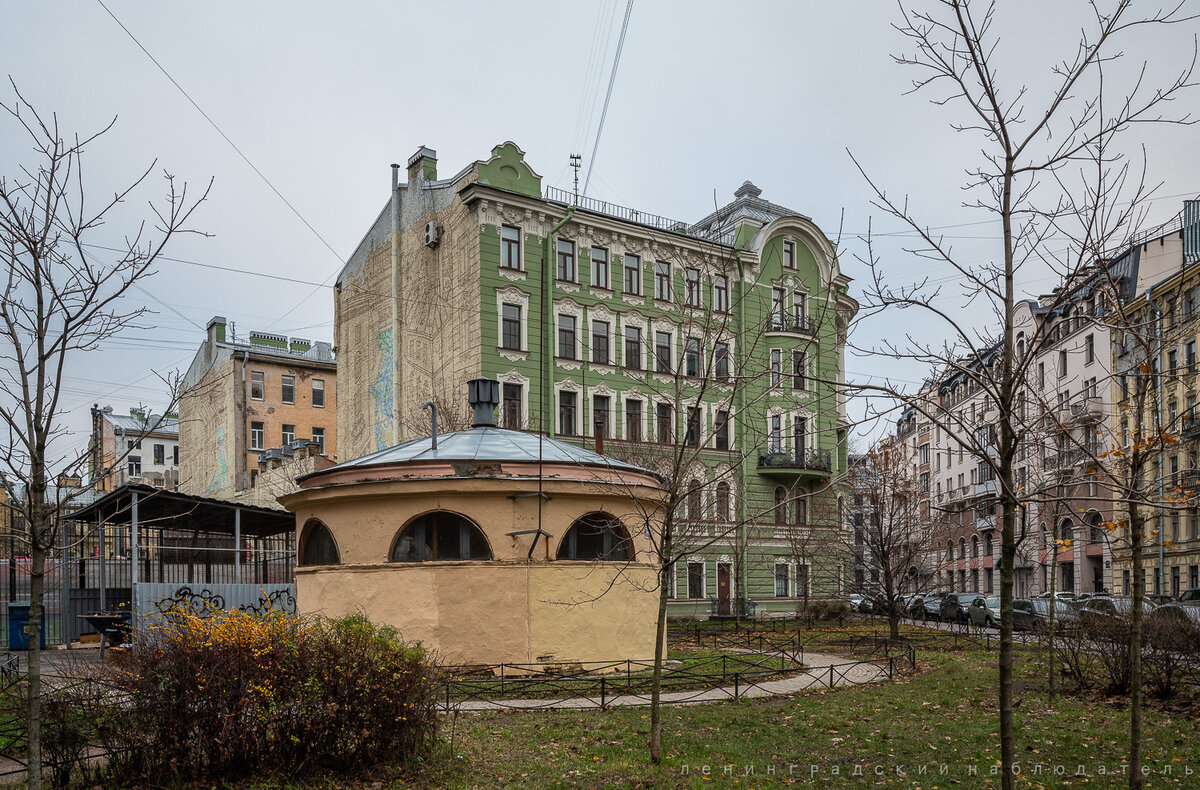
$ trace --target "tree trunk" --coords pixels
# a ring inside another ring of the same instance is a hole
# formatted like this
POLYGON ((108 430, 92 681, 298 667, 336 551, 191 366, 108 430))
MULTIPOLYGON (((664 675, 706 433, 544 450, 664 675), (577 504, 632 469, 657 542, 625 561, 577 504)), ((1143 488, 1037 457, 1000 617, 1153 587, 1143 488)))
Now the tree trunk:
MULTIPOLYGON (((31 501, 31 511, 34 517, 30 525, 31 549, 31 573, 30 616, 28 633, 27 714, 28 747, 27 752, 27 786, 32 790, 39 790, 42 786, 41 723, 41 675, 40 671, 41 647, 41 636, 44 626, 44 582, 45 550, 42 542, 43 536, 49 534, 48 526, 44 523, 47 519, 44 507, 31 501)), ((31 486, 31 500, 35 499, 31 486)))
POLYGON ((1016 547, 1015 513, 1013 504, 1002 500, 1001 558, 1002 564, 1000 578, 1001 617, 1000 626, 998 699, 1000 721, 1001 761, 1001 785, 1004 790, 1014 790, 1014 776, 1012 772, 1015 761, 1012 695, 1013 641, 1013 594, 1016 547))
POLYGON ((1130 519, 1131 553, 1134 601, 1131 610, 1130 673, 1130 735, 1129 758, 1129 788, 1134 789, 1143 788, 1141 745, 1142 735, 1142 675, 1141 656, 1142 626, 1142 603, 1145 594, 1144 573, 1142 562, 1142 534, 1143 520, 1135 503, 1130 505, 1130 519))
POLYGON ((649 749, 651 762, 656 765, 660 765, 662 760, 661 734, 661 688, 662 672, 665 655, 666 619, 670 579, 675 570, 672 558, 674 550, 672 536, 673 524, 669 513, 664 523, 660 557, 661 566, 659 570, 659 595, 656 628, 656 637, 651 689, 651 721, 649 749))

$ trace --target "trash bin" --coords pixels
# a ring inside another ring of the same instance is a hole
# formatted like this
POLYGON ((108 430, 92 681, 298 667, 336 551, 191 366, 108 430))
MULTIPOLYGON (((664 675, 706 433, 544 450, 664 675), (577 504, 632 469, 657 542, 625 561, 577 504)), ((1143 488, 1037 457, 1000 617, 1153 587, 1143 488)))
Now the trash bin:
MULTIPOLYGON (((27 630, 29 623, 31 602, 8 602, 8 628, 9 650, 29 650, 29 638, 27 630)), ((46 625, 43 608, 43 617, 40 638, 41 648, 45 649, 45 639, 46 625)))

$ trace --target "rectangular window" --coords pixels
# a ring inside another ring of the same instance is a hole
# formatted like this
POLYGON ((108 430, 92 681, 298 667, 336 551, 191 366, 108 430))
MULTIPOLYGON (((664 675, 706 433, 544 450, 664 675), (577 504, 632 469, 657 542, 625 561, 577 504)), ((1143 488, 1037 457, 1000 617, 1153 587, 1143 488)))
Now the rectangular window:
POLYGON ((1178 354, 1176 350, 1170 350, 1168 353, 1168 371, 1171 376, 1176 375, 1178 367, 1178 354))
POLYGON ((673 441, 672 422, 672 409, 669 404, 659 403, 655 405, 656 439, 659 443, 669 443, 673 441))
POLYGON ((695 377, 700 376, 700 365, 701 351, 700 340, 697 338, 687 338, 685 345, 685 375, 695 377))
POLYGON ((507 269, 522 270, 520 251, 521 241, 521 228, 505 225, 501 229, 501 266, 507 269))
POLYGON ((250 441, 250 450, 261 450, 265 449, 265 437, 264 424, 261 422, 251 422, 250 441))
POLYGON ((630 369, 639 370, 642 368, 641 357, 641 329, 638 327, 626 326, 624 329, 624 366, 630 369))
POLYGON ((625 424, 626 438, 630 441, 642 441, 642 401, 631 399, 625 401, 625 424))
POLYGON ((1095 340, 1094 335, 1090 334, 1085 337, 1085 364, 1090 364, 1094 362, 1095 358, 1095 340))
POLYGON ((714 347, 714 372, 718 380, 727 380, 730 376, 729 353, 727 344, 723 343, 717 343, 714 347))
POLYGON ((128 458, 128 474, 132 477, 137 477, 141 475, 141 457, 130 455, 128 458))
POLYGON ((576 396, 575 392, 559 391, 559 434, 570 436, 576 434, 575 426, 576 414, 576 396))
POLYGON ((179 461, 179 449, 178 444, 172 447, 173 453, 173 465, 178 467, 179 461))
POLYGON ((315 427, 312 430, 312 441, 317 444, 319 453, 323 455, 325 454, 325 428, 315 427))
POLYGON ((290 445, 295 439, 295 426, 290 424, 283 424, 281 431, 281 441, 282 445, 290 445))
POLYGON ((557 279, 564 281, 576 282, 575 256, 575 241, 559 239, 556 244, 557 256, 557 279))
POLYGON ((610 282, 608 256, 608 250, 600 247, 593 247, 591 250, 591 285, 597 288, 610 289, 610 282))
POLYGON ((593 397, 592 411, 593 409, 593 421, 594 435, 599 436, 606 439, 610 437, 610 431, 609 427, 611 422, 610 413, 610 398, 607 396, 601 396, 597 395, 593 397))
POLYGON ((325 384, 324 380, 318 379, 311 379, 312 389, 312 406, 315 408, 324 408, 325 404, 325 384))
POLYGON ((782 419, 780 415, 773 415, 770 419, 770 426, 768 438, 768 446, 769 452, 777 453, 782 451, 782 419))
POLYGON ((609 323, 600 321, 592 321, 592 358, 591 360, 593 364, 610 364, 609 339, 609 323))
POLYGON ((685 269, 685 304, 690 307, 701 307, 701 277, 699 269, 689 267, 685 269))
POLYGON ((724 275, 716 275, 713 279, 713 308, 716 312, 725 313, 729 311, 729 291, 728 278, 724 275))
POLYGON ((624 258, 624 293, 634 295, 641 295, 641 270, 640 257, 636 255, 626 254, 624 258))
POLYGON ((777 564, 775 567, 775 597, 789 597, 789 585, 790 579, 789 566, 785 564, 777 564))
POLYGON ((252 400, 263 400, 265 391, 264 373, 260 371, 251 371, 251 381, 250 396, 252 400))
POLYGON ((672 299, 671 278, 671 267, 669 263, 663 262, 655 262, 655 299, 668 301, 672 299))
POLYGON ((571 359, 576 359, 576 317, 568 315, 558 315, 558 349, 557 353, 560 358, 571 359))
POLYGON ((519 384, 505 383, 502 386, 502 415, 504 422, 504 427, 511 429, 520 429, 522 425, 522 389, 519 384))
POLYGON ((161 444, 153 444, 153 462, 157 465, 165 465, 165 445, 161 444))
POLYGON ((808 444, 807 438, 808 434, 808 418, 801 416, 793 416, 793 448, 798 459, 806 452, 808 444))
POLYGON ((728 412, 724 411, 718 411, 715 416, 714 425, 714 445, 715 449, 725 451, 730 449, 728 412))
POLYGON ((1188 367, 1188 373, 1195 372, 1196 368, 1196 344, 1195 339, 1187 343, 1185 347, 1185 361, 1188 367))
POLYGON ((807 363, 807 353, 803 351, 793 350, 792 355, 792 388, 796 390, 807 390, 807 377, 806 373, 807 363))
POLYGON ((1063 350, 1059 352, 1058 369, 1058 375, 1060 378, 1066 376, 1067 370, 1067 352, 1063 350))
POLYGON ((664 332, 655 332, 655 368, 657 373, 672 373, 672 361, 671 334, 664 332))
POLYGON ((700 442, 701 424, 701 415, 700 410, 696 407, 688 407, 685 440, 685 444, 690 447, 699 447, 700 442))
POLYGON ((688 599, 704 599, 704 566, 703 562, 690 562, 687 564, 688 586, 688 599))
POLYGON ((295 400, 295 376, 281 376, 281 401, 285 404, 294 404, 295 400))
POLYGON ((786 315, 786 291, 782 288, 772 288, 771 328, 777 330, 783 330, 785 327, 786 315))
POLYGON ((782 353, 780 349, 771 349, 770 354, 770 383, 771 387, 780 387, 782 376, 782 353))
POLYGON ((803 292, 797 291, 793 293, 793 313, 792 317, 795 331, 808 331, 806 295, 803 292))
POLYGON ((796 265, 795 258, 795 246, 794 242, 788 241, 783 241, 783 267, 787 269, 795 269, 796 265))
POLYGON ((502 328, 501 347, 506 349, 521 350, 521 318, 522 306, 515 304, 503 303, 502 308, 502 328))

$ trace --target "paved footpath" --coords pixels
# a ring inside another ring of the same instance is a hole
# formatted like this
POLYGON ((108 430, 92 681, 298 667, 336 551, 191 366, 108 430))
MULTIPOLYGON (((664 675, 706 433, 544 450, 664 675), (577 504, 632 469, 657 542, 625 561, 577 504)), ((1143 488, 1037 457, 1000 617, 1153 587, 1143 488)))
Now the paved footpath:
MULTIPOLYGON (((752 698, 789 695, 813 687, 827 688, 885 681, 889 678, 886 664, 852 660, 841 656, 807 652, 804 657, 805 670, 793 676, 767 681, 694 691, 665 692, 660 696, 663 704, 694 704, 723 701, 746 697, 752 698)), ((470 711, 520 709, 585 709, 602 707, 600 697, 577 697, 560 699, 464 700, 450 705, 449 710, 470 711)), ((603 707, 626 706, 649 706, 651 696, 647 695, 618 695, 605 698, 603 707)))

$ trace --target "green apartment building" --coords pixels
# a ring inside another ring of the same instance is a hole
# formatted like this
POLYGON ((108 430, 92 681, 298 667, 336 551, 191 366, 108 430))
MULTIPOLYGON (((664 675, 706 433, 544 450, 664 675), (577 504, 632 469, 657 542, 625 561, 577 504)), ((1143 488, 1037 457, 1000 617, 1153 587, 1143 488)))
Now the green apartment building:
MULTIPOLYGON (((671 589, 673 616, 724 614, 748 599, 761 611, 793 609, 800 597, 837 595, 848 567, 839 548, 844 517, 836 483, 846 467, 846 429, 843 393, 845 332, 856 310, 832 245, 811 219, 763 199, 750 181, 736 191, 734 201, 696 223, 680 222, 544 187, 520 149, 509 141, 447 179, 438 180, 436 153, 422 146, 402 170, 393 166, 393 194, 340 274, 335 295, 335 342, 339 362, 338 459, 351 459, 430 432, 426 401, 436 403, 442 431, 469 427, 464 382, 481 375, 500 381, 502 426, 542 432, 655 468, 676 493, 680 541, 671 589)), ((549 524, 550 544, 562 536, 549 524)))

